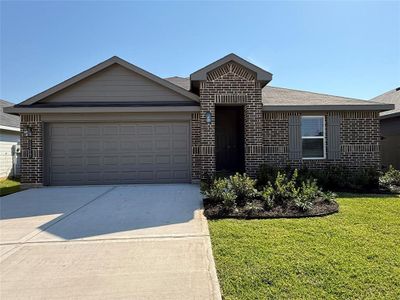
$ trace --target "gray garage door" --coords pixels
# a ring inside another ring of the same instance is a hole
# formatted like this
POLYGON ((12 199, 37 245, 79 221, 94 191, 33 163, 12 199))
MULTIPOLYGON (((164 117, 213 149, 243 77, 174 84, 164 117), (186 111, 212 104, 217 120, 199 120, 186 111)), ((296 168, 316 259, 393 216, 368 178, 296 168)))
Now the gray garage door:
POLYGON ((112 184, 137 183, 190 182, 190 156, 189 123, 185 122, 167 123, 142 122, 141 123, 49 123, 46 128, 47 150, 46 148, 47 164, 46 168, 47 182, 52 185, 112 184))

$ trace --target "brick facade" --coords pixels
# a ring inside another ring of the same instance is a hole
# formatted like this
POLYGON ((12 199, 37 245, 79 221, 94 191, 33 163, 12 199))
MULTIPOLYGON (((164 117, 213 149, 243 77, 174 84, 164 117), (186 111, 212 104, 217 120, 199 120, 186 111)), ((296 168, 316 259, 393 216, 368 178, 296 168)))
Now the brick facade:
POLYGON ((200 180, 201 178, 201 137, 200 118, 200 114, 198 113, 193 113, 192 115, 191 128, 191 132, 192 154, 192 181, 195 182, 200 180))
MULTIPOLYGON (((292 167, 298 167, 305 166, 311 168, 323 168, 329 165, 341 165, 355 169, 362 167, 366 168, 371 167, 379 168, 380 164, 379 143, 380 143, 379 120, 379 116, 378 112, 364 112, 330 112, 312 113, 311 114, 318 115, 338 114, 341 118, 340 131, 340 158, 333 160, 328 159, 306 160, 293 160, 289 159, 288 151, 289 135, 288 131, 289 129, 288 123, 289 115, 311 115, 309 113, 283 112, 264 112, 263 118, 264 148, 264 162, 270 165, 284 168, 289 165, 292 167)), ((328 140, 326 138, 326 147, 329 147, 328 140)))
MULTIPOLYGON (((199 84, 200 112, 191 113, 192 179, 195 183, 206 173, 213 174, 216 169, 215 146, 215 107, 219 105, 239 105, 244 107, 244 128, 245 172, 251 176, 255 175, 260 164, 265 163, 279 167, 295 167, 306 166, 310 168, 323 168, 329 165, 344 165, 351 168, 370 167, 380 167, 380 160, 379 145, 380 141, 379 122, 379 113, 366 111, 342 112, 331 112, 311 113, 318 115, 340 115, 340 154, 338 159, 321 159, 315 160, 289 159, 289 116, 309 115, 307 113, 293 112, 263 112, 262 95, 261 85, 257 78, 256 74, 236 63, 231 61, 209 72, 206 79, 199 84), (208 124, 206 118, 207 111, 212 114, 212 123, 208 124)), ((43 176, 44 126, 39 114, 21 114, 21 180, 22 184, 39 185, 43 183, 43 176)), ((325 142, 330 143, 328 137, 325 142)))
POLYGON ((200 83, 200 117, 201 139, 201 174, 214 173, 216 169, 215 152, 215 105, 244 105, 245 138, 245 162, 246 172, 250 175, 255 175, 258 167, 263 159, 263 144, 262 121, 262 104, 261 87, 254 73, 233 62, 229 62, 208 73, 206 80, 200 83), (210 112, 212 116, 212 121, 209 125, 206 120, 206 112, 210 112))
POLYGON ((21 133, 20 141, 21 147, 20 167, 21 179, 21 183, 27 185, 41 185, 43 182, 43 137, 44 127, 40 115, 34 114, 23 114, 20 121, 21 133))

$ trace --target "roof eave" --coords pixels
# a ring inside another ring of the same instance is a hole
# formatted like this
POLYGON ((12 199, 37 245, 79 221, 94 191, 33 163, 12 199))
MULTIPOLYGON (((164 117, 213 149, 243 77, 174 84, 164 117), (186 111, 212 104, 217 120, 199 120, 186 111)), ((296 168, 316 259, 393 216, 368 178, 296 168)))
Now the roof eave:
POLYGON ((0 125, 0 129, 3 130, 18 132, 20 132, 20 128, 19 127, 15 127, 11 126, 0 125))
POLYGON ((391 118, 400 117, 400 111, 396 111, 398 112, 395 112, 383 115, 380 116, 380 119, 387 119, 391 118))
POLYGON ((129 107, 49 107, 36 107, 32 106, 28 107, 14 107, 10 107, 4 108, 4 112, 17 115, 28 113, 93 113, 115 113, 130 112, 134 113, 136 112, 140 113, 145 112, 196 112, 200 111, 200 106, 151 106, 129 107))
POLYGON ((366 104, 356 105, 352 104, 342 105, 273 105, 263 104, 263 111, 378 111, 380 112, 389 110, 394 109, 394 105, 388 104, 366 104))

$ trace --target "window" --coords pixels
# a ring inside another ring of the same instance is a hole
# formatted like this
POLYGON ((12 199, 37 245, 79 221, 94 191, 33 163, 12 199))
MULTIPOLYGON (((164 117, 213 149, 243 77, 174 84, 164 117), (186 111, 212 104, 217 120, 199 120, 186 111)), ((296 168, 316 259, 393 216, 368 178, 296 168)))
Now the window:
POLYGON ((302 116, 301 121, 302 147, 302 153, 303 159, 325 159, 325 120, 324 116, 302 116))

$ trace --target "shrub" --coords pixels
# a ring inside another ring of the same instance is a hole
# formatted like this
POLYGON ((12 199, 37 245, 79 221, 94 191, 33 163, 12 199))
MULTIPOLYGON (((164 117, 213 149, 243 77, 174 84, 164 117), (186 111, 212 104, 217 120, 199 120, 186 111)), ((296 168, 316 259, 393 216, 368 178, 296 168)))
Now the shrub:
POLYGON ((257 174, 257 184, 259 187, 266 186, 268 183, 273 182, 274 182, 279 171, 278 168, 273 167, 266 164, 262 164, 258 169, 257 174))
POLYGON ((296 197, 293 200, 294 205, 298 208, 303 211, 306 211, 312 208, 314 202, 321 192, 318 186, 317 187, 316 179, 312 181, 308 180, 306 181, 301 183, 301 186, 298 192, 296 197))
POLYGON ((258 195, 257 189, 255 187, 256 181, 245 174, 242 175, 238 173, 234 175, 229 177, 229 179, 232 190, 236 195, 236 204, 239 206, 243 206, 250 200, 254 198, 258 195))
POLYGON ((332 165, 322 169, 311 170, 305 167, 299 169, 299 175, 297 181, 299 183, 309 180, 317 180, 317 184, 325 190, 345 191, 352 192, 358 192, 373 191, 379 189, 379 171, 375 168, 363 168, 356 170, 351 169, 345 166, 332 165))
POLYGON ((283 206, 287 206, 291 200, 297 197, 299 190, 296 186, 298 173, 296 169, 290 179, 286 175, 286 174, 282 172, 278 172, 275 180, 272 186, 274 189, 274 203, 283 206))
POLYGON ((334 193, 329 191, 327 192, 322 192, 321 190, 320 195, 323 200, 324 201, 330 203, 335 203, 336 201, 337 195, 334 193))
POLYGON ((272 209, 274 206, 275 191, 273 187, 271 186, 265 186, 261 192, 260 193, 261 198, 264 204, 265 209, 268 210, 272 209))
POLYGON ((208 189, 207 189, 201 192, 205 195, 205 196, 213 201, 213 202, 221 204, 227 207, 233 207, 235 203, 236 197, 235 193, 232 191, 229 180, 225 178, 218 178, 220 179, 215 179, 208 189))
POLYGON ((257 216, 262 209, 262 208, 254 203, 250 202, 245 205, 244 210, 247 216, 257 216))
POLYGON ((392 165, 390 165, 388 170, 379 178, 379 185, 386 190, 390 191, 391 192, 395 192, 399 193, 400 191, 400 171, 395 169, 392 165))
POLYGON ((379 187, 379 173, 377 169, 373 168, 363 168, 349 173, 349 175, 346 179, 347 185, 345 185, 348 189, 359 192, 377 190, 379 187))
POLYGON ((209 190, 214 182, 215 178, 216 179, 215 175, 207 172, 208 173, 204 173, 200 182, 200 189, 202 193, 204 193, 209 190))

